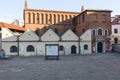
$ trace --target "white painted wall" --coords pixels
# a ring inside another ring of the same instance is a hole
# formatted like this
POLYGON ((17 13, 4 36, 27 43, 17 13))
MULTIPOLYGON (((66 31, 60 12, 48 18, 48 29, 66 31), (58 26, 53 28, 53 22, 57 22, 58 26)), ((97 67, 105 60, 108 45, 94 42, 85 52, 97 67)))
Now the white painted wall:
POLYGON ((86 50, 85 49, 84 54, 89 53, 91 53, 91 37, 90 33, 91 35, 91 30, 87 30, 80 38, 83 40, 80 42, 78 42, 78 37, 70 30, 67 31, 62 37, 62 41, 58 41, 60 40, 60 37, 51 29, 49 29, 41 38, 42 41, 38 41, 38 39, 39 37, 34 34, 34 33, 30 31, 26 32, 21 36, 20 35, 20 40, 19 45, 18 45, 17 40, 16 42, 14 38, 11 38, 11 41, 7 41, 2 43, 2 48, 6 51, 6 55, 17 55, 18 53, 10 53, 10 47, 14 45, 18 46, 19 46, 19 53, 20 56, 32 56, 41 55, 45 55, 45 45, 48 44, 58 44, 60 46, 62 45, 64 47, 64 51, 59 51, 61 56, 63 54, 67 55, 71 54, 71 48, 73 45, 76 46, 76 54, 79 54, 79 46, 84 46, 86 43, 88 46, 88 50, 86 50), (30 45, 34 46, 34 50, 36 51, 33 52, 27 52, 26 49, 28 45, 30 45), (35 39, 30 39, 33 38, 35 39), (28 35, 29 34, 31 35, 28 35))
POLYGON ((118 44, 120 44, 120 24, 116 24, 118 25, 112 25, 112 33, 111 38, 112 36, 112 44, 114 44, 114 38, 118 38, 118 44), (114 33, 114 29, 118 29, 118 33, 114 33))
POLYGON ((70 29, 64 33, 61 37, 62 41, 78 41, 78 36, 70 29))
POLYGON ((92 51, 91 46, 91 42, 80 42, 80 54, 91 54, 92 53, 91 49, 92 51), (84 49, 84 45, 88 45, 88 50, 86 50, 84 49))
POLYGON ((19 46, 20 50, 20 56, 32 56, 41 55, 45 55, 45 44, 58 44, 58 42, 20 42, 19 44, 20 48, 19 46), (33 45, 35 50, 34 52, 27 52, 26 49, 28 45, 33 45), (22 49, 21 50, 21 48, 22 48, 22 49))
POLYGON ((10 53, 10 48, 11 46, 15 46, 18 47, 17 42, 2 42, 2 48, 5 52, 5 55, 13 55, 15 56, 19 53, 10 53))
POLYGON ((22 34, 19 38, 20 41, 38 41, 39 40, 39 36, 38 36, 33 32, 34 31, 28 30, 22 34))
POLYGON ((79 54, 79 46, 78 42, 59 42, 59 46, 63 46, 64 47, 64 51, 62 52, 65 52, 60 54, 64 54, 67 55, 71 54, 71 48, 73 45, 76 46, 76 54, 79 54))
POLYGON ((60 37, 51 29, 49 29, 46 33, 45 32, 43 36, 41 36, 41 40, 44 41, 59 41, 60 39, 60 37))
POLYGON ((7 28, 2 27, 2 41, 16 41, 17 40, 17 36, 14 35, 12 31, 7 28))
POLYGON ((92 32, 90 28, 89 30, 88 30, 83 34, 80 36, 80 42, 81 54, 85 54, 92 53, 92 48, 91 50, 92 44, 91 45, 92 39, 92 32), (84 45, 88 45, 88 50, 86 50, 84 49, 84 45))

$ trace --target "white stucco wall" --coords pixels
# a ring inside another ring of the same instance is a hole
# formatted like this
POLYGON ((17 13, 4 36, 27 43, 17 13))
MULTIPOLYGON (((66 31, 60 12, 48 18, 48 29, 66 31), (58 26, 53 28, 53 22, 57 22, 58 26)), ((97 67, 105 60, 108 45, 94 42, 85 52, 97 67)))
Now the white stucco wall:
POLYGON ((19 46, 20 54, 20 56, 32 56, 41 55, 45 55, 45 44, 58 44, 58 42, 20 42, 19 44, 20 48, 19 46), (27 52, 26 49, 28 45, 30 45, 34 46, 34 50, 36 51, 33 52, 27 52))
POLYGON ((92 32, 91 34, 91 29, 88 29, 87 31, 80 36, 80 40, 83 41, 91 41, 92 39, 92 35, 91 37, 92 32))
POLYGON ((10 52, 10 48, 11 46, 15 46, 18 47, 18 46, 17 42, 2 42, 2 48, 5 52, 5 55, 13 55, 15 56, 19 53, 15 52, 17 53, 12 53, 10 52))
POLYGON ((112 33, 111 38, 112 36, 112 44, 114 44, 114 38, 118 38, 118 44, 120 44, 120 24, 116 24, 118 25, 112 25, 112 33), (114 29, 118 29, 118 33, 114 33, 114 29))
POLYGON ((81 54, 85 54, 92 53, 91 46, 92 48, 92 43, 91 45, 92 39, 92 34, 91 36, 92 32, 91 34, 91 29, 88 30, 80 36, 80 44, 81 54), (86 50, 84 49, 84 45, 88 45, 88 49, 86 50))
POLYGON ((73 31, 69 29, 69 30, 64 33, 61 37, 62 41, 78 41, 78 37, 73 31))
POLYGON ((13 33, 12 31, 7 28, 2 28, 2 41, 16 41, 17 39, 17 38, 13 33))
POLYGON ((60 37, 51 29, 49 29, 42 37, 41 35, 41 40, 44 41, 59 41, 60 39, 60 37))
POLYGON ((91 54, 92 53, 91 46, 91 42, 80 42, 80 54, 91 54), (86 50, 84 49, 84 45, 88 45, 88 49, 86 50))
MULTIPOLYGON (((72 46, 76 46, 76 54, 79 54, 79 45, 78 42, 59 42, 59 46, 63 46, 64 47, 64 51, 63 51, 64 53, 61 53, 61 54, 65 54, 65 55, 73 54, 71 53, 71 48, 72 46)), ((74 54, 74 53, 73 53, 74 54)))
POLYGON ((19 45, 16 41, 15 43, 15 39, 13 38, 12 37, 11 41, 6 41, 5 43, 5 40, 2 44, 2 48, 6 51, 6 55, 17 55, 18 53, 18 52, 16 53, 10 53, 10 47, 13 46, 13 45, 18 47, 19 46, 19 55, 22 56, 32 56, 41 55, 45 55, 45 45, 48 44, 58 44, 59 46, 63 46, 64 48, 64 50, 63 51, 59 51, 60 55, 64 54, 67 55, 71 54, 75 54, 75 53, 71 53, 71 47, 73 46, 77 47, 76 48, 76 54, 79 54, 79 46, 84 46, 86 43, 88 46, 88 50, 84 50, 84 54, 89 53, 91 53, 91 30, 87 30, 81 37, 80 35, 81 40, 82 41, 78 42, 78 37, 70 30, 69 30, 62 36, 62 40, 60 41, 59 42, 60 38, 52 29, 49 29, 41 38, 42 41, 40 41, 38 36, 32 32, 30 31, 25 33, 21 36, 20 37, 19 45), (28 45, 32 45, 34 48, 34 52, 27 52, 27 49, 26 49, 28 45))
POLYGON ((38 36, 33 32, 34 31, 28 30, 22 34, 19 38, 20 41, 38 41, 39 40, 39 36, 38 36))

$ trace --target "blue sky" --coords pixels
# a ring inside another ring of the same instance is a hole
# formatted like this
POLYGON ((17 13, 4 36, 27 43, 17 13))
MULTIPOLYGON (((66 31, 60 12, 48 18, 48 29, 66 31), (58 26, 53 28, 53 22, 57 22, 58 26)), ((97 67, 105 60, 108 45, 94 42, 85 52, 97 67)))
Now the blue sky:
MULTIPOLYGON (((28 4, 28 6, 29 8, 38 9, 56 10, 69 11, 71 11, 80 12, 82 4, 83 6, 84 4, 85 9, 108 9, 113 11, 112 14, 112 16, 117 15, 119 15, 120 14, 120 10, 119 5, 120 1, 119 0, 115 2, 114 0, 27 0, 28 4)), ((14 19, 18 19, 23 20, 23 14, 24 4, 25 0, 2 0, 0 3, 0 22, 6 22, 11 23, 14 19)))

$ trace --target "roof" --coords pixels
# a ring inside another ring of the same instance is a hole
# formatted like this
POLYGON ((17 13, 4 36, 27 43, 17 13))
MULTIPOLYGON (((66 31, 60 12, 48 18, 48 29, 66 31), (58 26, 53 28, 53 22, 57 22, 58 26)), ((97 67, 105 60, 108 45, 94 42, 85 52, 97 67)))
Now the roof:
POLYGON ((26 11, 40 11, 45 12, 49 12, 62 13, 68 13, 75 14, 79 14, 81 12, 76 12, 66 11, 54 10, 50 10, 38 9, 32 9, 28 8, 30 9, 23 9, 26 11))
POLYGON ((25 28, 11 24, 6 23, 2 22, 0 22, 0 27, 4 27, 15 30, 21 31, 25 31, 25 28))
POLYGON ((112 10, 104 9, 87 9, 84 11, 96 11, 107 12, 112 12, 112 10))
POLYGON ((112 10, 104 9, 87 9, 85 10, 78 15, 76 16, 78 16, 88 11, 97 12, 112 12, 112 10))
POLYGON ((112 20, 112 25, 120 24, 120 15, 116 15, 114 18, 114 20, 112 20))

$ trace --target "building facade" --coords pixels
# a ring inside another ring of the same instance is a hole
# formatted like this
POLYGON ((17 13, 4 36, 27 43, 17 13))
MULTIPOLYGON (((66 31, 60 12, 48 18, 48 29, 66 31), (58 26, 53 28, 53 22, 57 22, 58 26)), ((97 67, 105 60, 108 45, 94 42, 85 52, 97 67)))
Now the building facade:
POLYGON ((43 35, 50 26, 56 33, 60 35, 65 32, 65 31, 69 29, 74 30, 73 22, 73 18, 79 14, 79 12, 74 12, 60 11, 46 10, 32 9, 28 8, 27 3, 28 2, 25 2, 24 15, 24 26, 26 29, 30 29, 34 31, 35 31, 37 30, 39 34, 39 35, 43 35))
POLYGON ((119 48, 120 50, 120 15, 116 15, 114 18, 113 16, 111 20, 112 24, 112 28, 111 41, 112 47, 112 51, 115 51, 120 52, 119 48))
POLYGON ((92 52, 99 53, 103 52, 110 51, 110 45, 111 47, 110 43, 111 29, 111 11, 109 10, 92 10, 88 9, 90 10, 85 10, 82 12, 77 16, 76 17, 75 19, 76 33, 79 35, 83 34, 87 29, 92 29, 92 47, 91 45, 92 49, 92 52))
MULTIPOLYGON (((10 30, 7 28, 2 28, 2 32, 5 32, 2 35, 2 49, 5 50, 6 54, 6 55, 23 56, 30 56, 45 55, 47 50, 46 47, 46 45, 52 45, 49 47, 55 46, 53 45, 58 45, 58 51, 60 55, 78 54, 90 54, 92 53, 91 48, 91 44, 92 40, 91 35, 91 31, 89 28, 82 36, 78 36, 70 29, 68 29, 63 35, 59 36, 59 35, 55 33, 53 29, 48 29, 42 36, 38 36, 36 33, 31 30, 28 30, 19 36, 14 35, 14 33, 10 30), (80 42, 80 39, 82 39, 82 42, 80 42), (87 39, 84 38, 87 37, 87 39), (8 34, 10 35, 5 35, 8 34)), ((53 51, 56 50, 55 48, 53 51)))
MULTIPOLYGON (((0 50, 2 47, 2 32, 1 28, 4 27, 10 29, 15 35, 19 35, 24 32, 25 32, 25 29, 22 27, 11 24, 6 23, 2 22, 0 22, 0 50)), ((6 35, 8 35, 7 33, 6 35)), ((3 31, 3 33, 4 33, 4 32, 3 31)))
POLYGON ((120 44, 120 15, 116 15, 115 17, 112 17, 112 44, 120 44))

